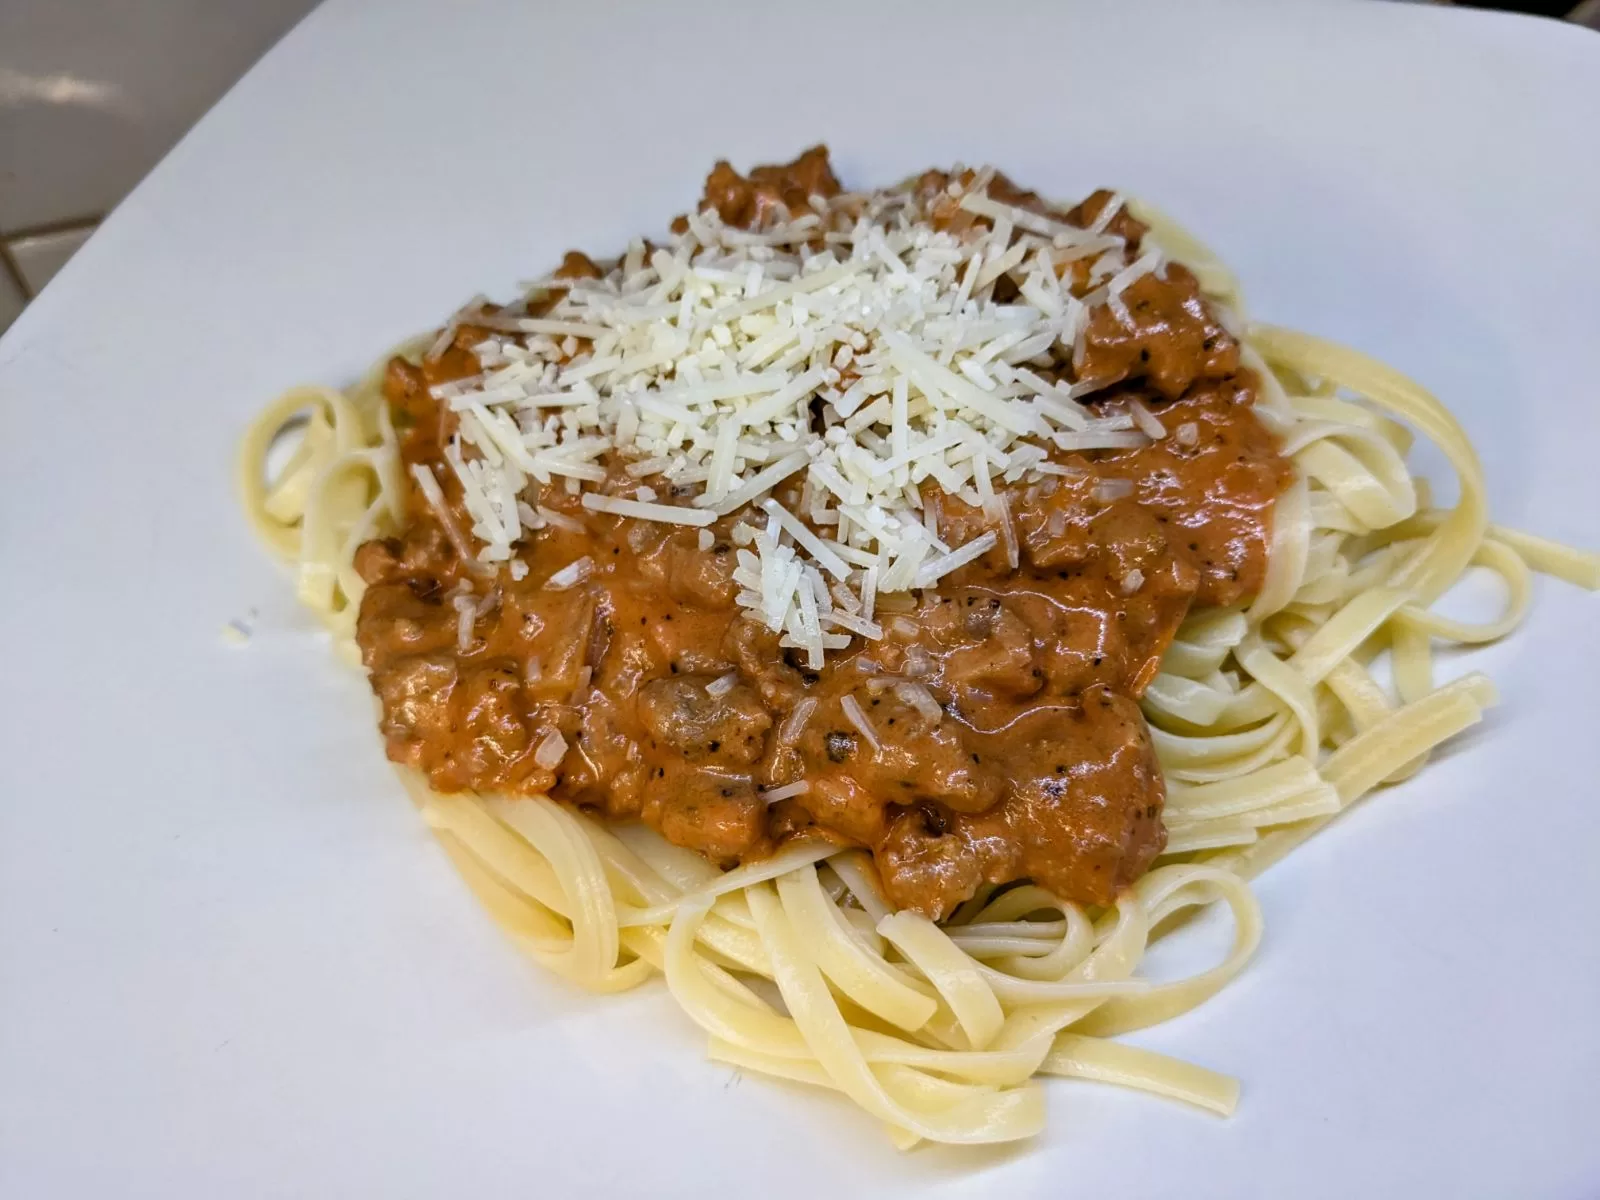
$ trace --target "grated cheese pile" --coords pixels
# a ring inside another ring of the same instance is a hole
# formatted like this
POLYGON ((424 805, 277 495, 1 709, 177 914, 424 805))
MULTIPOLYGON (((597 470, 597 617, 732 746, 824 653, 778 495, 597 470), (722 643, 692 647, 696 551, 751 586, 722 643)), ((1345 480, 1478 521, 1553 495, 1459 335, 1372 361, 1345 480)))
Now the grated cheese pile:
MULTIPOLYGON (((877 596, 926 586, 1000 545, 1016 565, 1016 535, 999 481, 1032 483, 1072 472, 1047 458, 1051 451, 1133 448, 1167 432, 1141 405, 1095 416, 1079 402, 1098 384, 1053 382, 1034 369, 1082 358, 1086 325, 1096 304, 1131 323, 1120 293, 1146 272, 1165 274, 1165 259, 1149 237, 1136 261, 1107 227, 1123 202, 1113 197, 1089 230, 1003 203, 988 195, 988 170, 949 185, 939 203, 982 217, 958 233, 937 230, 911 187, 811 199, 811 210, 753 231, 725 225, 714 210, 689 215, 687 230, 652 251, 636 239, 602 279, 543 279, 533 293, 560 293, 553 309, 533 317, 522 304, 485 317, 476 299, 453 318, 434 347, 442 351, 463 322, 495 331, 475 348, 482 373, 435 387, 432 394, 459 414, 460 428, 445 457, 462 486, 481 560, 526 575, 513 550, 526 531, 571 521, 520 497, 529 480, 562 482, 590 510, 702 528, 736 513, 738 603, 820 667, 824 651, 883 636, 873 614, 877 596), (941 541, 935 489, 984 511, 993 528, 960 546, 941 541), (1065 264, 1088 259, 1090 292, 1075 298, 1058 277, 1065 264), (595 491, 618 461, 635 485, 595 491), (994 286, 1004 276, 1016 284, 1016 302, 997 303, 994 286), (649 481, 666 486, 687 503, 665 503, 649 481)), ((442 509, 437 479, 422 465, 413 469, 425 495, 442 509)), ((572 563, 550 585, 571 586, 586 574, 572 563)))

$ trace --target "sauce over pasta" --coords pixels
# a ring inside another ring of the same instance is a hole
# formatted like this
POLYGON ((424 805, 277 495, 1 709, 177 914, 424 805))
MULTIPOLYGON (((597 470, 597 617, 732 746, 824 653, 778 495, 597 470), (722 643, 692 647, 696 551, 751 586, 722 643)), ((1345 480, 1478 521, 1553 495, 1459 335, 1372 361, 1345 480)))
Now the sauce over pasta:
MULTIPOLYGON (((1164 846, 1163 784, 1139 701, 1184 616, 1196 607, 1241 605, 1262 585, 1274 502, 1293 474, 1254 408, 1259 382, 1189 271, 1174 263, 1133 280, 1121 294, 1126 320, 1105 306, 1094 309, 1077 356, 1035 369, 1064 384, 1093 379, 1090 410, 1134 409, 1157 417, 1168 436, 1126 449, 1049 450, 1056 474, 995 487, 1014 527, 1016 563, 1000 544, 928 587, 878 597, 879 637, 833 651, 817 666, 736 603, 739 511, 696 529, 593 510, 559 480, 529 482, 520 499, 545 518, 517 544, 520 578, 485 575, 460 542, 471 521, 444 455, 458 418, 435 389, 481 372, 475 349, 490 333, 466 315, 450 339, 418 364, 395 357, 383 382, 405 465, 434 469, 451 524, 411 480, 404 532, 362 545, 355 562, 366 584, 355 632, 379 700, 389 757, 425 772, 435 790, 545 794, 613 820, 639 820, 723 866, 755 860, 800 837, 868 848, 893 905, 940 919, 981 886, 1028 878, 1068 901, 1106 903, 1148 868, 1164 846)), ((702 204, 731 226, 751 226, 839 189, 820 147, 791 163, 740 174, 722 162, 710 174, 702 204)), ((955 546, 992 527, 990 512, 924 483, 922 498, 939 537, 955 546)), ((1061 210, 995 176, 988 193, 1011 205, 1086 229, 1106 214, 1109 192, 1061 210)), ((937 207, 951 176, 931 171, 914 182, 946 228, 989 218, 937 207)), ((621 495, 642 483, 611 455, 590 491, 621 495)), ((1123 209, 1103 223, 1136 253, 1145 228, 1123 209)), ((1068 265, 1061 284, 1080 295, 1091 288, 1087 259, 1068 265)), ((598 276, 593 260, 569 253, 559 276, 598 276)), ((790 479, 772 494, 795 511, 799 484, 790 479)), ((670 479, 644 479, 665 500, 676 495, 670 479)))

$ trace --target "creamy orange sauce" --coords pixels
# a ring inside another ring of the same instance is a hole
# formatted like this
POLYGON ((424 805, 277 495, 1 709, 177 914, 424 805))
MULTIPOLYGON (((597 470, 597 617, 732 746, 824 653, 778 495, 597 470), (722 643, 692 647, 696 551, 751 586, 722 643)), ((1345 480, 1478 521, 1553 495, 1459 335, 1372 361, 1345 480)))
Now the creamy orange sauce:
MULTIPOLYGON (((869 848, 891 902, 938 918, 985 883, 1029 878, 1066 899, 1100 904, 1147 869, 1164 844, 1163 785, 1137 699, 1191 607, 1236 604, 1256 592, 1263 578, 1273 502, 1290 480, 1290 467, 1253 411, 1257 383, 1185 269, 1139 278, 1124 292, 1131 328, 1097 308, 1077 373, 1063 363, 1060 378, 1106 381, 1096 404, 1136 397, 1187 438, 1169 437, 1140 449, 1051 455, 1073 475, 1005 489, 1021 546, 1017 570, 999 547, 926 591, 881 597, 884 639, 835 653, 815 672, 734 604, 732 515, 712 526, 712 548, 699 550, 696 531, 590 512, 562 487, 531 485, 524 498, 570 519, 534 532, 518 547, 527 578, 478 580, 414 487, 404 534, 361 547, 357 565, 368 582, 357 633, 381 708, 389 756, 425 771, 435 789, 545 793, 613 820, 639 819, 723 865, 756 859, 798 836, 869 848), (451 593, 465 578, 486 601, 463 653, 451 593), (551 591, 545 581, 583 556, 596 568, 578 587, 551 591), (572 746, 556 769, 540 767, 535 750, 551 728, 572 746), (939 715, 908 699, 894 680, 914 681, 936 700, 939 715), (762 792, 803 779, 810 791, 769 804, 762 792), (870 722, 871 740, 846 715, 844 698, 853 697, 870 722), (811 714, 793 739, 785 724, 802 704, 811 714), (706 687, 734 671, 732 687, 706 687)), ((433 466, 464 530, 459 491, 442 458, 455 418, 429 395, 428 386, 477 373, 472 349, 486 334, 466 326, 443 353, 416 366, 396 358, 384 382, 407 462, 433 466)), ((790 164, 739 175, 723 162, 709 176, 704 204, 744 224, 838 187, 820 147, 790 164)), ((987 527, 985 514, 945 495, 937 499, 942 539, 960 545, 987 527)), ((1056 210, 998 178, 990 193, 1087 227, 1110 197, 1100 191, 1073 210, 1056 210)), ((1123 211, 1110 228, 1135 246, 1144 229, 1123 211)), ((562 271, 590 274, 595 263, 574 251, 562 271)), ((949 178, 932 171, 918 182, 935 193, 949 178)), ((614 462, 611 491, 634 485, 614 462)))

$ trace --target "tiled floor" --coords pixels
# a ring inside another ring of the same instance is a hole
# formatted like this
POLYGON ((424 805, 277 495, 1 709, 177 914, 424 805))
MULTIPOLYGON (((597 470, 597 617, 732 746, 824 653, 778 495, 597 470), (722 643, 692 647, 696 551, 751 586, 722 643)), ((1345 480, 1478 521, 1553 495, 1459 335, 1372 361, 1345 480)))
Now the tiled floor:
MULTIPOLYGON (((0 5, 0 333, 88 237, 98 222, 218 97, 279 37, 316 4, 316 0, 44 0, 4 0, 0 5)), ((1580 0, 1570 17, 1600 28, 1600 0, 1580 0)))

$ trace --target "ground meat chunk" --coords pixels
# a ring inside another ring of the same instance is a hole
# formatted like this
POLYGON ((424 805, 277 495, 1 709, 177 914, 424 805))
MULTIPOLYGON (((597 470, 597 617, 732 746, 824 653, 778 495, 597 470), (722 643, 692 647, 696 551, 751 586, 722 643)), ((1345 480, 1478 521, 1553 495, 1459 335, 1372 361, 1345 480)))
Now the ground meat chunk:
POLYGON ((462 671, 453 702, 453 715, 467 737, 457 767, 463 774, 457 788, 465 786, 468 779, 492 779, 509 783, 517 777, 517 763, 529 749, 529 730, 525 722, 520 663, 507 659, 493 659, 473 663, 462 671))
POLYGON ((1107 234, 1124 239, 1130 255, 1136 255, 1148 227, 1132 215, 1124 203, 1109 189, 1097 189, 1077 205, 1067 211, 1066 218, 1069 222, 1088 228, 1100 221, 1107 204, 1114 203, 1118 206, 1103 228, 1107 234))
POLYGON ((916 807, 895 818, 875 848, 886 892, 892 902, 936 918, 945 916, 983 882, 1000 883, 1024 875, 1065 900, 1103 905, 1146 870, 1166 841, 1160 818, 1164 789, 1146 726, 1133 700, 1099 685, 1087 691, 1079 705, 1034 707, 1005 730, 993 753, 1009 783, 1002 802, 985 812, 945 814, 940 808, 916 807))
MULTIPOLYGON (((1013 783, 999 816, 1021 850, 1021 870, 1062 899, 1103 905, 1144 872, 1166 842, 1160 819, 1165 790, 1148 731, 1136 702, 1101 685, 1086 691, 1079 706, 1037 709, 1018 720, 1008 761, 1013 783)), ((992 820, 977 825, 992 828, 992 820)))
POLYGON ((370 540, 358 547, 353 558, 353 566, 367 585, 394 582, 401 578, 399 557, 403 550, 403 542, 396 537, 370 540))
POLYGON ((1125 324, 1110 306, 1094 306, 1085 335, 1085 350, 1077 371, 1080 378, 1109 383, 1130 379, 1144 379, 1163 400, 1177 400, 1197 379, 1225 377, 1239 370, 1239 344, 1226 332, 1207 308, 1194 275, 1178 264, 1168 264, 1165 279, 1152 272, 1139 277, 1120 294, 1130 322, 1125 324))
POLYGON ((554 273, 556 278, 567 279, 600 279, 603 275, 603 270, 586 254, 577 250, 569 250, 565 255, 561 264, 554 273))
POLYGON ((640 721, 657 742, 691 761, 715 760, 748 765, 760 758, 765 747, 765 736, 773 721, 755 690, 740 684, 715 697, 706 690, 715 677, 684 675, 652 681, 641 688, 637 702, 640 721))
POLYGON ((1016 847, 1003 836, 974 836, 965 830, 953 831, 937 810, 914 808, 899 813, 890 823, 886 834, 874 847, 876 863, 886 896, 896 908, 909 909, 938 920, 975 894, 978 886, 986 880, 1013 877, 1018 856, 1016 847))
POLYGON ((825 146, 813 146, 789 164, 758 166, 747 176, 741 175, 725 159, 715 165, 706 181, 702 209, 715 209, 727 224, 746 227, 760 227, 777 215, 781 205, 792 218, 808 211, 811 195, 830 197, 839 194, 840 187, 832 172, 825 146))
POLYGON ((681 603, 711 610, 732 608, 737 589, 733 581, 734 557, 725 546, 722 553, 707 553, 692 545, 674 541, 666 556, 670 594, 681 603))
POLYGON ((433 418, 438 407, 428 392, 428 384, 421 368, 397 355, 390 359, 385 370, 384 392, 395 413, 413 421, 433 418))
POLYGON ((643 802, 643 789, 649 770, 639 745, 629 733, 630 724, 604 692, 598 692, 584 705, 572 745, 562 764, 562 786, 575 801, 600 809, 613 819, 638 816, 643 802))
POLYGON ((875 757, 875 773, 881 781, 879 794, 902 804, 913 799, 934 801, 957 811, 983 812, 993 804, 1005 785, 992 771, 983 770, 975 759, 957 722, 947 719, 928 729, 912 732, 920 718, 914 710, 902 708, 896 717, 891 709, 880 715, 877 724, 880 745, 875 757), (892 779, 898 786, 898 793, 888 785, 892 779))
POLYGON ((803 673, 786 661, 778 644, 779 636, 755 620, 739 620, 729 626, 722 648, 737 666, 742 679, 752 682, 769 709, 786 712, 792 709, 805 690, 806 683, 803 673))
POLYGON ((963 626, 973 642, 950 652, 945 674, 963 687, 1023 698, 1037 691, 1042 681, 1037 666, 1038 653, 1033 632, 1022 618, 1008 608, 996 597, 979 597, 976 605, 966 608, 963 626))
POLYGON ((380 728, 385 737, 390 757, 396 761, 425 769, 428 759, 441 754, 437 746, 454 741, 450 704, 458 678, 458 663, 452 654, 418 654, 391 664, 373 679, 383 708, 380 728))
POLYGON ((1122 504, 1109 507, 1094 517, 1090 524, 1091 538, 1101 550, 1108 575, 1113 579, 1122 580, 1132 571, 1150 568, 1167 552, 1167 539, 1155 517, 1136 504, 1122 504))
POLYGON ((447 566, 452 550, 448 539, 438 525, 415 526, 404 538, 374 539, 358 547, 353 560, 358 573, 368 585, 405 582, 419 598, 432 600, 441 597, 444 589, 437 578, 441 568, 447 566))
POLYGON ((805 800, 805 808, 819 824, 835 829, 857 843, 871 845, 878 841, 885 833, 886 807, 881 798, 872 789, 849 774, 837 773, 823 776, 813 782, 805 800))
POLYGON ((698 851, 716 862, 736 861, 764 839, 766 808, 750 776, 708 768, 679 767, 652 778, 647 785, 644 815, 671 843, 698 851))
MULTIPOLYGON (((878 745, 867 743, 841 715, 829 720, 814 722, 799 745, 804 758, 813 763, 838 763, 844 770, 827 774, 826 779, 848 774, 880 803, 909 804, 928 800, 958 811, 981 812, 993 805, 1004 788, 1004 779, 984 767, 971 750, 961 723, 948 717, 932 723, 916 709, 887 695, 867 704, 865 709, 878 745)), ((836 783, 827 803, 844 794, 836 783)))
POLYGON ((1014 513, 1021 547, 1031 565, 1038 569, 1055 571, 1087 562, 1095 548, 1090 535, 1089 521, 1091 506, 1067 501, 1029 500, 1025 498, 1014 513))
POLYGON ((357 635, 367 667, 376 671, 391 660, 436 653, 455 646, 457 637, 454 627, 454 613, 442 604, 442 590, 430 581, 407 578, 400 582, 379 584, 369 588, 358 616, 357 635), (449 620, 441 619, 443 612, 449 612, 449 620))

